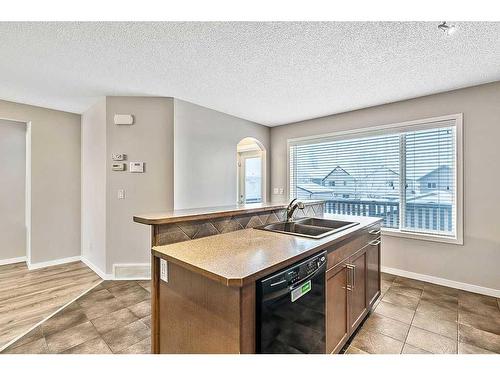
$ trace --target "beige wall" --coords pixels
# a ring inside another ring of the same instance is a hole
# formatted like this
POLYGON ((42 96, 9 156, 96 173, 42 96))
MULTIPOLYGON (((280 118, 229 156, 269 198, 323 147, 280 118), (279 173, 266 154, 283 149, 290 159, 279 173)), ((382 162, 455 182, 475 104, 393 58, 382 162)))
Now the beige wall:
MULTIPOLYGON (((175 108, 174 114, 175 132, 174 182, 175 208, 179 209, 236 204, 237 198, 237 145, 244 137, 253 137, 260 141, 267 151, 267 176, 269 176, 269 137, 270 131, 268 127, 174 98, 175 108)), ((269 177, 267 180, 267 192, 269 192, 269 177)))
MULTIPOLYGON (((464 113, 464 246, 383 236, 382 266, 403 270, 489 288, 500 289, 500 214, 500 201, 499 197, 500 175, 497 167, 500 163, 500 155, 498 144, 500 137, 500 82, 369 108, 277 127, 271 128, 271 165, 272 187, 287 187, 287 139, 399 122, 449 114, 464 113)), ((282 196, 272 196, 273 200, 281 200, 282 196)))
POLYGON ((82 163, 81 167, 82 189, 81 201, 82 207, 81 225, 82 235, 81 253, 83 257, 104 272, 106 268, 106 158, 106 99, 104 97, 82 114, 81 127, 82 148, 81 153, 82 163))
POLYGON ((18 122, 8 121, 0 119, 0 217, 0 265, 3 260, 22 257, 26 257, 25 189, 26 185, 26 124, 18 122))
POLYGON ((111 274, 113 264, 134 263, 150 263, 150 227, 132 222, 132 217, 137 214, 146 212, 163 211, 173 208, 173 98, 139 97, 107 97, 106 102, 106 155, 107 197, 106 201, 107 233, 106 237, 107 251, 107 263, 106 272, 111 274), (145 173, 129 173, 127 164, 127 171, 123 172, 111 171, 111 153, 127 153, 127 163, 131 161, 145 161, 145 173), (132 114, 135 119, 133 126, 114 126, 113 114, 132 114), (117 199, 118 189, 125 189, 125 199, 117 199))
POLYGON ((0 100, 0 118, 26 122, 31 122, 31 223, 32 227, 31 238, 31 263, 37 263, 80 255, 80 115, 0 100))

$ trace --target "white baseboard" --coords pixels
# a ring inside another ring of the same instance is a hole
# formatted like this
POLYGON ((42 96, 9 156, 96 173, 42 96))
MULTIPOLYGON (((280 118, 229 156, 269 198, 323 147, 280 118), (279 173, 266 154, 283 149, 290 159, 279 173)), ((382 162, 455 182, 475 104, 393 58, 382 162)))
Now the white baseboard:
POLYGON ((46 267, 51 266, 63 264, 72 262, 79 261, 81 260, 81 256, 73 256, 75 257, 70 257, 52 260, 50 261, 34 263, 27 263, 29 271, 30 270, 32 270, 46 267))
POLYGON ((500 290, 491 288, 474 285, 433 276, 426 275, 398 269, 387 267, 382 266, 381 268, 382 272, 409 278, 423 281, 435 284, 471 292, 490 296, 500 298, 500 290))
POLYGON ((107 274, 98 267, 84 256, 81 256, 81 261, 84 263, 102 279, 105 280, 111 280, 113 279, 113 275, 111 274, 107 274))
MULTIPOLYGON (((85 257, 83 256, 74 256, 76 257, 71 257, 53 260, 51 261, 28 264, 28 269, 31 270, 78 261, 82 261, 103 280, 151 280, 150 263, 137 263, 113 264, 113 273, 108 274, 85 257)), ((14 258, 1 261, 0 260, 0 265, 26 261, 26 257, 21 258, 14 258), (7 261, 11 263, 1 263, 7 261)))
POLYGON ((113 280, 151 280, 151 263, 129 263, 127 264, 113 264, 113 280))
POLYGON ((19 257, 6 259, 0 260, 0 265, 6 265, 23 262, 26 262, 27 258, 26 256, 22 256, 24 257, 19 257))

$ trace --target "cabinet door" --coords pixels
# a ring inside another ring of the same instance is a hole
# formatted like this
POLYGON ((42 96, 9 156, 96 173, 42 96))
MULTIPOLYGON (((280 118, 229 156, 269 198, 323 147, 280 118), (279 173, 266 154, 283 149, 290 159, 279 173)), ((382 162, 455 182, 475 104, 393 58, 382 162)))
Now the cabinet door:
POLYGON ((350 280, 351 289, 350 294, 351 296, 349 305, 350 305, 349 323, 350 327, 350 332, 354 331, 363 319, 367 310, 366 278, 367 251, 368 245, 349 258, 348 270, 350 271, 350 280))
POLYGON ((367 304, 370 308, 379 296, 380 294, 380 247, 381 249, 380 237, 370 242, 367 248, 366 256, 367 268, 367 280, 366 284, 367 294, 367 304))
POLYGON ((339 352, 349 338, 349 329, 348 284, 348 270, 345 261, 329 270, 326 275, 326 343, 327 353, 339 352))

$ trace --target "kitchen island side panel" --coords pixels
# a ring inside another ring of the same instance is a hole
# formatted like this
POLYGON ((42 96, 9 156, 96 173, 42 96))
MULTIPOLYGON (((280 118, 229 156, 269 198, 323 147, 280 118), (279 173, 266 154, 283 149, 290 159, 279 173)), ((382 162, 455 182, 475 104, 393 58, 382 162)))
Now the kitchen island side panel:
MULTIPOLYGON (((228 287, 195 273, 173 263, 168 262, 168 283, 159 280, 158 321, 158 354, 174 354, 187 353, 191 354, 208 353, 219 354, 226 353, 240 353, 241 327, 254 325, 240 321, 249 313, 241 314, 242 289, 238 288, 228 287)), ((246 306, 252 306, 251 297, 248 293, 245 297, 246 306)), ((253 337, 248 339, 253 341, 253 337)))

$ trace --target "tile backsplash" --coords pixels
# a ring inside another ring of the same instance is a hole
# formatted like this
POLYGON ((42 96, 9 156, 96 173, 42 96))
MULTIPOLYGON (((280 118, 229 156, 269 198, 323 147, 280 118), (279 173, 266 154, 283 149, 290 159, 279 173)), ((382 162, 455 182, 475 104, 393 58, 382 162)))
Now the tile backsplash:
MULTIPOLYGON (((213 219, 182 222, 160 225, 156 229, 156 241, 155 245, 164 245, 230 232, 254 227, 262 225, 285 220, 286 209, 274 210, 264 211, 257 213, 237 215, 213 219)), ((315 203, 306 206, 303 210, 297 209, 294 213, 293 219, 305 217, 322 217, 324 210, 324 203, 315 203)))

